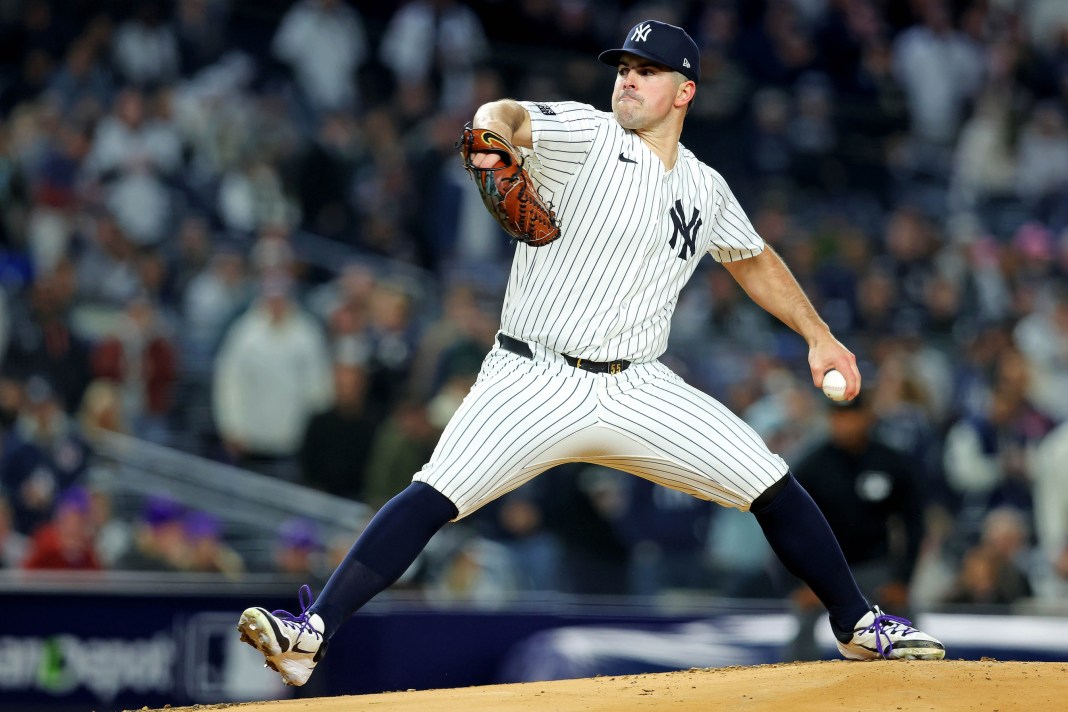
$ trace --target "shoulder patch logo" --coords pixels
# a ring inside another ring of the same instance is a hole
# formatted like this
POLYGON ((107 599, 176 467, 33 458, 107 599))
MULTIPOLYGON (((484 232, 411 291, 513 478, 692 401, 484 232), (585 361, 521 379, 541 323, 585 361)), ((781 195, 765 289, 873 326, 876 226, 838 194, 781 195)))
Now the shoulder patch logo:
POLYGON ((556 115, 556 112, 549 105, 542 103, 536 103, 535 105, 542 114, 547 115, 556 115))

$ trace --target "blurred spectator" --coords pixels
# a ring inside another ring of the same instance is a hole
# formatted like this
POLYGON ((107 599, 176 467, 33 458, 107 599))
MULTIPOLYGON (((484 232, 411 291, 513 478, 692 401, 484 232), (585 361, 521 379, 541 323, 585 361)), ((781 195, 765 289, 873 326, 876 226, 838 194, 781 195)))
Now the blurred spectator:
POLYGON ((48 92, 56 101, 60 110, 64 115, 86 119, 98 117, 103 114, 111 101, 113 88, 110 75, 101 64, 94 45, 88 37, 82 37, 72 43, 67 50, 63 66, 53 75, 48 87, 48 92))
POLYGON ((333 395, 330 372, 330 360, 322 328, 295 300, 289 278, 283 275, 271 275, 264 278, 259 299, 229 327, 215 363, 213 394, 214 412, 219 434, 229 455, 236 464, 292 479, 297 476, 294 460, 309 419, 331 402, 333 395))
POLYGON ((1042 558, 1041 572, 1045 574, 1041 581, 1040 594, 1052 599, 1063 599, 1068 590, 1068 478, 1064 474, 1065 464, 1068 460, 1068 421, 1064 421, 1048 434, 1039 446, 1035 459, 1034 476, 1035 523, 1038 553, 1042 558))
MULTIPOLYGON (((868 395, 862 394, 851 401, 834 404, 829 411, 830 438, 818 444, 794 466, 793 472, 825 514, 860 587, 871 602, 890 609, 907 611, 910 603, 909 590, 924 534, 924 503, 918 485, 924 478, 919 464, 877 440, 874 434, 876 419, 868 395)), ((819 655, 813 636, 813 627, 823 608, 811 592, 805 588, 795 591, 793 597, 801 618, 798 634, 793 643, 792 657, 799 660, 818 659, 819 655)))
POLYGON ((919 163, 937 170, 946 170, 948 166, 938 161, 946 157, 941 153, 951 146, 959 130, 967 103, 980 88, 985 64, 982 49, 972 40, 954 28, 947 1, 933 0, 919 6, 922 22, 907 29, 896 38, 893 49, 895 74, 905 90, 908 98, 911 120, 911 135, 916 142, 914 159, 919 163))
POLYGON ((837 155, 838 137, 833 115, 834 97, 830 81, 824 74, 810 73, 800 77, 796 83, 794 102, 796 110, 789 123, 788 135, 792 144, 793 157, 792 174, 797 185, 805 190, 839 190, 847 180, 837 155))
POLYGON ((443 423, 431 420, 426 405, 410 400, 402 400, 378 429, 370 451, 363 494, 364 501, 373 507, 380 507, 411 483, 413 477, 429 460, 440 436, 443 423))
POLYGON ((58 124, 35 170, 29 175, 34 204, 28 219, 26 239, 33 262, 42 273, 52 271, 69 253, 74 232, 80 191, 80 171, 89 148, 89 137, 85 128, 63 120, 58 124))
POLYGON ((735 47, 756 79, 760 82, 781 87, 790 86, 802 73, 815 67, 817 56, 809 30, 799 12, 799 4, 787 2, 773 2, 767 4, 761 17, 743 32, 735 47))
POLYGON ((351 232, 358 229, 355 221, 353 191, 357 167, 358 149, 356 126, 352 117, 343 112, 326 112, 320 119, 315 138, 301 156, 294 180, 297 194, 299 198, 303 225, 316 234, 352 243, 356 241, 351 232))
POLYGON ((51 519, 60 492, 84 481, 89 464, 90 450, 77 428, 77 424, 65 414, 56 393, 44 378, 33 376, 25 384, 25 406, 13 432, 6 440, 0 463, 0 485, 9 495, 14 515, 15 530, 31 536, 37 527, 51 519))
MULTIPOLYGON (((973 508, 976 516, 1000 504, 1011 504, 1029 512, 1032 505, 1031 478, 1031 462, 1035 448, 1053 427, 1053 422, 1025 399, 1026 385, 999 384, 990 396, 986 410, 958 421, 946 435, 944 463, 948 482, 961 499, 965 508, 973 508)), ((1020 363, 1019 354, 1007 357, 1007 362, 1020 363)))
POLYGON ((990 511, 984 520, 981 540, 965 553, 956 584, 946 597, 945 602, 987 605, 1003 605, 1015 603, 1031 595, 1032 589, 1028 576, 1027 545, 1029 530, 1024 516, 1014 509, 1003 508, 990 511))
POLYGON ((226 325, 247 301, 250 292, 244 258, 236 249, 220 246, 203 270, 193 276, 184 292, 183 317, 184 328, 183 335, 189 348, 198 356, 205 356, 213 353, 221 340, 226 325))
POLYGON ((92 523, 90 513, 91 502, 88 491, 81 487, 71 487, 59 494, 51 522, 39 528, 33 535, 23 567, 27 569, 76 570, 97 570, 102 568, 95 554, 92 523))
POLYGON ((1034 206, 1043 199, 1061 194, 1068 188, 1068 126, 1063 105, 1055 100, 1048 100, 1038 104, 1029 120, 1021 130, 1018 157, 1017 186, 1021 196, 1034 206))
POLYGON ((274 551, 275 572, 301 580, 302 583, 322 582, 322 567, 319 558, 322 554, 323 544, 314 522, 304 518, 294 517, 286 520, 279 526, 274 551))
POLYGON ((73 305, 75 282, 72 263, 64 260, 52 272, 39 274, 30 287, 28 297, 15 302, 11 320, 11 336, 4 362, 5 372, 23 380, 34 374, 42 374, 55 390, 62 408, 73 409, 80 402, 89 377, 88 344, 70 328, 70 310, 73 305))
POLYGON ((1027 394, 1035 403, 1059 421, 1068 420, 1068 290, 1059 285, 1055 285, 1040 298, 1033 311, 1019 320, 1013 331, 1013 340, 1026 360, 1031 376, 1027 394))
POLYGON ((151 169, 166 174, 178 169, 180 162, 181 146, 179 137, 168 122, 159 120, 150 113, 145 93, 136 87, 125 87, 115 99, 112 114, 104 118, 96 130, 89 158, 88 168, 92 176, 107 180, 123 173, 146 169, 151 169))
POLYGON ((21 382, 0 371, 0 443, 3 443, 16 424, 23 405, 23 390, 21 382))
POLYGON ((312 416, 308 422, 300 447, 299 456, 302 483, 331 494, 357 500, 363 500, 365 485, 365 475, 369 461, 369 454, 382 416, 375 404, 367 401, 367 373, 360 357, 340 353, 333 365, 334 401, 331 407, 312 416))
POLYGON ((875 384, 865 383, 866 394, 871 397, 871 407, 877 418, 874 427, 875 438, 915 462, 915 481, 920 499, 931 505, 950 506, 950 501, 944 480, 941 457, 941 442, 931 395, 925 385, 912 370, 907 353, 892 349, 880 362, 875 384))
POLYGON ((368 370, 370 376, 369 397, 372 402, 388 405, 395 403, 402 396, 415 354, 415 346, 418 333, 413 323, 412 298, 402 286, 386 282, 378 282, 370 294, 367 326, 362 335, 370 350, 368 370))
POLYGON ((480 60, 488 54, 487 41, 478 15, 460 0, 409 0, 393 14, 381 39, 380 55, 383 61, 393 72, 400 82, 399 92, 411 91, 412 87, 428 83, 433 86, 441 99, 440 106, 446 110, 469 105, 472 94, 473 70, 480 60))
POLYGON ((295 210, 289 198, 284 191, 284 187, 276 166, 261 155, 253 154, 251 147, 223 176, 219 186, 217 210, 224 225, 241 236, 252 235, 262 229, 288 224, 292 221, 295 210))
POLYGON ((90 383, 86 391, 77 415, 78 422, 87 438, 91 441, 95 430, 101 430, 120 433, 128 433, 129 429, 127 424, 121 390, 115 382, 105 379, 96 379, 90 383))
POLYGON ((165 251, 168 262, 168 273, 172 289, 177 297, 176 304, 179 309, 193 279, 207 268, 212 257, 221 252, 225 253, 236 252, 236 247, 227 241, 216 239, 205 215, 199 212, 190 212, 184 216, 175 231, 173 239, 169 241, 165 251))
POLYGON ((176 78, 179 68, 178 44, 173 30, 165 17, 162 0, 140 0, 135 6, 134 15, 119 25, 115 32, 113 43, 114 63, 119 72, 128 82, 142 86, 153 86, 176 78))
POLYGON ((639 477, 627 478, 624 485, 626 502, 616 527, 630 548, 628 592, 635 595, 652 596, 665 591, 688 589, 708 589, 711 585, 710 569, 705 558, 705 548, 712 515, 712 505, 687 494, 670 489, 639 477))
POLYGON ((94 377, 110 380, 119 386, 123 401, 122 413, 131 420, 133 432, 136 436, 158 443, 166 443, 169 437, 167 418, 172 406, 172 396, 178 372, 177 351, 164 329, 155 307, 146 296, 138 296, 128 303, 113 332, 95 345, 91 358, 94 377))
POLYGON ((409 381, 411 394, 422 399, 431 397, 439 388, 445 371, 451 370, 447 364, 468 343, 480 362, 486 350, 486 344, 492 343, 496 326, 491 316, 479 303, 476 287, 471 284, 461 283, 447 287, 442 297, 442 315, 424 328, 417 344, 417 351, 413 359, 409 381))
MULTIPOLYGON (((165 115, 150 110, 148 98, 137 88, 127 87, 115 98, 113 115, 104 118, 97 128, 87 161, 87 175, 104 187, 107 207, 128 237, 139 245, 155 244, 161 241, 169 224, 171 198, 163 179, 175 173, 180 167, 182 159, 182 144, 179 136, 165 115)), ((158 103, 162 100, 158 94, 154 100, 158 103)))
MULTIPOLYGON (((546 516, 546 499, 554 495, 543 478, 537 478, 483 508, 472 520, 473 527, 487 538, 504 547, 511 564, 512 572, 509 576, 509 585, 520 591, 551 591, 560 589, 560 581, 562 548, 546 516)), ((477 550, 470 553, 477 562, 477 550)))
POLYGON ((226 35, 229 4, 220 0, 177 0, 174 17, 174 32, 179 54, 181 75, 188 76, 215 62, 227 47, 227 39, 226 35))
POLYGON ((5 568, 9 569, 20 568, 28 550, 29 538, 13 529, 13 517, 12 510, 6 498, 0 493, 0 569, 5 568))
POLYGON ((958 209, 974 209, 988 202, 1009 197, 1015 192, 1018 172, 1016 149, 1019 136, 1017 110, 1007 89, 995 86, 986 88, 978 98, 976 108, 964 124, 955 148, 952 182, 953 205, 958 209))
POLYGON ((615 526, 625 507, 625 474, 601 466, 583 465, 558 467, 540 476, 553 480, 546 487, 553 494, 544 503, 546 519, 562 545, 560 580, 561 591, 576 594, 601 595, 622 595, 627 592, 629 550, 615 526))
POLYGON ((498 542, 468 534, 449 540, 450 548, 440 553, 441 559, 431 566, 425 586, 430 596, 438 603, 454 601, 468 602, 473 601, 483 606, 497 604, 512 599, 517 589, 514 566, 508 550, 498 542))
POLYGON ((187 568, 190 555, 190 547, 183 521, 186 512, 176 501, 163 496, 152 496, 145 501, 138 527, 135 533, 133 544, 115 563, 115 568, 136 571, 180 571, 187 568))
POLYGON ((356 10, 341 0, 298 0, 282 19, 272 42, 272 53, 291 69, 304 98, 314 111, 354 109, 358 100, 356 73, 368 53, 368 44, 362 20, 356 10))
POLYGON ((237 579, 245 572, 244 560, 222 539, 223 530, 222 523, 217 516, 201 511, 190 511, 183 517, 182 524, 188 548, 188 556, 184 565, 185 570, 199 572, 220 573, 231 579, 237 579))
POLYGON ((747 138, 751 148, 751 169, 756 177, 774 187, 782 187, 788 176, 794 160, 792 140, 789 134, 791 103, 789 95, 780 89, 762 88, 754 93, 752 105, 751 135, 747 138))
POLYGON ((4 88, 0 95, 0 114, 5 114, 18 103, 35 98, 44 87, 48 76, 61 54, 62 46, 67 38, 48 0, 31 0, 16 8, 19 16, 16 21, 2 28, 4 36, 0 39, 4 48, 2 57, 4 88))
POLYGON ((94 216, 90 227, 87 244, 78 264, 78 295, 81 301, 118 309, 140 292, 143 287, 137 272, 136 257, 136 248, 114 217, 106 212, 94 216))
POLYGON ((104 569, 113 569, 118 561, 132 546, 133 534, 131 524, 125 517, 115 516, 112 505, 111 494, 95 487, 89 491, 90 503, 90 525, 94 542, 94 549, 98 560, 104 569))

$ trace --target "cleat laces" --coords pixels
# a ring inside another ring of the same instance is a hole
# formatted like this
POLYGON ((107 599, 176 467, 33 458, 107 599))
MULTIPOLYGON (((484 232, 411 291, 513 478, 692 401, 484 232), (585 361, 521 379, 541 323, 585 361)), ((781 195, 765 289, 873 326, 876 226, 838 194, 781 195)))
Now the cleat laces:
POLYGON ((898 632, 902 637, 919 631, 911 627, 911 621, 901 617, 884 613, 876 607, 876 614, 872 623, 866 630, 875 634, 875 643, 877 651, 886 660, 893 649, 893 643, 890 636, 898 632), (885 638, 885 648, 881 642, 885 638))
POLYGON ((310 632, 317 638, 321 639, 323 635, 312 626, 308 610, 313 602, 311 589, 309 585, 305 584, 300 587, 298 596, 301 607, 301 611, 298 616, 283 609, 272 611, 272 615, 288 626, 297 629, 298 634, 305 632, 310 632))

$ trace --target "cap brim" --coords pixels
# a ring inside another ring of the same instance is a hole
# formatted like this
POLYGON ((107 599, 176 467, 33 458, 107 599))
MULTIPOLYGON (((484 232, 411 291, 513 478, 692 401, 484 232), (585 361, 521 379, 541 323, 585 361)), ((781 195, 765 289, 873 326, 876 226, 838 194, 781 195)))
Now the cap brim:
POLYGON ((687 75, 685 71, 674 68, 662 58, 649 52, 635 49, 611 49, 602 52, 598 57, 599 61, 607 65, 614 67, 618 67, 620 60, 624 54, 628 54, 644 58, 672 71, 678 71, 692 81, 697 81, 694 77, 687 75))
POLYGON ((651 53, 637 50, 627 49, 610 49, 601 53, 597 58, 603 63, 613 67, 617 67, 621 58, 625 54, 629 54, 641 57, 647 59, 670 69, 670 65, 666 63, 660 58, 651 53))

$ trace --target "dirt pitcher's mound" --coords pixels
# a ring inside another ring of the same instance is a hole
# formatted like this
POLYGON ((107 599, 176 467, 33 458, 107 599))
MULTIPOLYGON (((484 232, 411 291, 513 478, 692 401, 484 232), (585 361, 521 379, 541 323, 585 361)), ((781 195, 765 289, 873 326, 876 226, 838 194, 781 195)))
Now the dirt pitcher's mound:
MULTIPOLYGON (((235 712, 345 712, 356 709, 377 712, 468 712, 476 709, 497 712, 620 712, 662 710, 672 712, 705 712, 716 709, 750 712, 827 712, 832 709, 853 712, 928 712, 1003 712, 1066 709, 1068 698, 1068 663, 1002 662, 985 659, 981 661, 819 662, 693 670, 679 672, 468 688, 227 705, 200 705, 195 710, 231 709, 235 712)), ((171 708, 168 712, 195 709, 171 708)))

